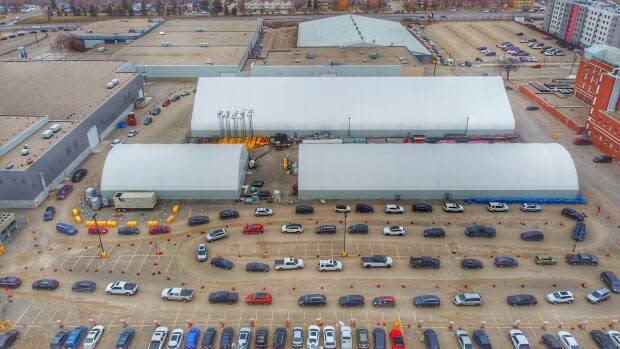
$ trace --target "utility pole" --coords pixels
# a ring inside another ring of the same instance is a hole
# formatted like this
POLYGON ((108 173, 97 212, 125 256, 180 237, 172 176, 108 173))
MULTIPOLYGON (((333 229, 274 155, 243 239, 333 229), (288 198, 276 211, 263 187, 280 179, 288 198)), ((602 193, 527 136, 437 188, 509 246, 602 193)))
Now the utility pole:
POLYGON ((97 213, 94 213, 92 217, 95 223, 95 225, 97 233, 99 239, 101 252, 100 253, 100 257, 102 258, 106 258, 108 255, 109 254, 105 252, 101 237, 101 234, 98 225, 96 217, 97 217, 97 213))
POLYGON ((468 115, 466 118, 466 125, 465 132, 465 136, 467 136, 469 121, 469 120, 470 119, 468 115))
MULTIPOLYGON (((351 134, 351 117, 348 117, 348 135, 350 138, 351 134)), ((345 216, 346 218, 346 215, 345 216)))
POLYGON ((573 60, 571 66, 570 73, 569 71, 569 76, 572 75, 573 69, 577 58, 577 54, 578 53, 574 52, 573 60))
POLYGON ((347 257, 346 244, 347 226, 347 212, 344 212, 344 220, 343 239, 343 247, 342 254, 341 252, 342 257, 347 257))

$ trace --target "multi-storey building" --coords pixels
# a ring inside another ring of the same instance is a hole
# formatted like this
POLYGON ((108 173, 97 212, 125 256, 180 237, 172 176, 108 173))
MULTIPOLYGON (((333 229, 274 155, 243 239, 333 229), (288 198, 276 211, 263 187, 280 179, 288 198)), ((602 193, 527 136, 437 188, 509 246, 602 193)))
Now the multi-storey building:
POLYGON ((594 45, 606 45, 616 47, 620 47, 620 6, 612 3, 588 0, 548 0, 546 5, 547 9, 543 24, 543 29, 548 32, 572 44, 583 47, 588 47, 594 45))

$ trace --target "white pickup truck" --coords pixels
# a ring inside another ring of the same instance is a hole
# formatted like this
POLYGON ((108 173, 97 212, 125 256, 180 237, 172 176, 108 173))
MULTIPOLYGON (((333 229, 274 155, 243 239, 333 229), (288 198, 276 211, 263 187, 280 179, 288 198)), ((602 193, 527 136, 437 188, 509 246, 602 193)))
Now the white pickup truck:
POLYGON ((393 259, 390 257, 385 256, 381 255, 372 255, 374 256, 365 257, 361 257, 361 266, 367 268, 378 267, 391 268, 393 264, 393 259))
POLYGON ((177 287, 173 288, 166 288, 162 290, 161 297, 162 300, 170 300, 187 302, 193 300, 194 290, 192 289, 188 289, 177 287))
POLYGON ((123 281, 116 281, 107 285, 105 292, 109 295, 125 295, 130 296, 135 295, 138 291, 138 283, 131 283, 123 281))
POLYGON ((289 257, 279 260, 275 260, 274 265, 274 269, 277 270, 284 270, 303 269, 304 267, 304 263, 303 259, 293 258, 287 258, 289 257))

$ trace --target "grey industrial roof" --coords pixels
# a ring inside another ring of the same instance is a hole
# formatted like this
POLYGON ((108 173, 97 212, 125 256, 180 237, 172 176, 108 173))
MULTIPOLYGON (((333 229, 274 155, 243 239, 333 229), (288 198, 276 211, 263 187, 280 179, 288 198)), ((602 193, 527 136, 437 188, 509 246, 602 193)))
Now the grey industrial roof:
POLYGON ((302 47, 333 46, 342 46, 346 47, 351 46, 363 47, 370 46, 406 46, 413 54, 421 54, 430 55, 429 51, 404 27, 400 23, 391 21, 347 14, 347 15, 336 16, 320 19, 302 22, 299 24, 299 28, 297 46, 302 47))
POLYGON ((616 67, 620 67, 620 49, 615 47, 604 45, 594 45, 589 47, 584 50, 584 57, 587 59, 597 59, 612 66, 616 67))
POLYGON ((501 77, 215 77, 199 79, 191 126, 193 135, 219 135, 218 111, 232 111, 253 110, 253 128, 256 134, 269 130, 294 131, 311 134, 317 130, 347 132, 349 116, 351 135, 383 135, 440 133, 464 133, 467 128, 467 135, 486 135, 513 134, 515 129, 514 117, 501 77))
POLYGON ((547 191, 572 192, 574 199, 579 188, 577 173, 571 156, 563 146, 553 143, 548 144, 301 144, 299 151, 299 191, 361 191, 365 190, 440 191, 547 191))
POLYGON ((229 145, 199 144, 123 144, 114 147, 109 153, 104 164, 101 185, 101 192, 142 191, 228 191, 239 191, 240 176, 246 168, 241 168, 242 159, 247 156, 245 145, 233 144, 229 145))

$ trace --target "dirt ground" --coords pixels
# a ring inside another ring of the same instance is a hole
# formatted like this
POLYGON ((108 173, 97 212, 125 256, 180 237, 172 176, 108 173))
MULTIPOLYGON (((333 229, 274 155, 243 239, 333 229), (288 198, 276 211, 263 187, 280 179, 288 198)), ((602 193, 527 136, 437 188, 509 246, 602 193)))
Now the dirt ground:
MULTIPOLYGON (((16 347, 45 347, 61 324, 69 328, 93 322, 107 327, 100 348, 111 348, 125 325, 138 330, 133 347, 145 347, 157 323, 172 328, 233 326, 236 330, 254 320, 256 325, 270 328, 316 324, 335 325, 340 321, 366 327, 391 327, 391 320, 400 319, 405 326, 405 341, 420 348, 417 326, 436 329, 443 347, 456 348, 449 322, 470 331, 484 326, 496 348, 509 348, 506 332, 517 324, 535 344, 543 333, 556 333, 560 325, 572 332, 584 348, 593 348, 588 330, 605 327, 617 317, 620 297, 614 296, 602 305, 591 305, 584 299, 587 293, 603 285, 598 276, 602 270, 620 271, 620 214, 607 206, 597 215, 597 207, 605 200, 604 193, 588 192, 589 204, 578 208, 588 215, 588 238, 576 250, 595 254, 601 259, 598 267, 572 267, 563 262, 564 255, 573 251, 573 242, 569 237, 573 222, 560 216, 561 206, 545 206, 542 213, 521 213, 515 204, 508 213, 489 214, 483 205, 467 205, 465 215, 443 214, 439 202, 432 202, 436 212, 429 214, 412 214, 410 202, 402 202, 407 212, 403 215, 392 216, 381 213, 384 202, 372 202, 377 213, 369 215, 350 213, 346 223, 367 223, 371 229, 369 235, 346 235, 347 257, 340 257, 344 242, 342 215, 333 212, 334 202, 313 202, 316 212, 311 215, 295 215, 293 203, 260 204, 274 208, 274 217, 255 218, 252 213, 256 206, 231 202, 181 202, 181 211, 170 235, 150 237, 143 223, 139 236, 119 236, 114 229, 102 238, 109 258, 98 258, 98 238, 87 235, 83 224, 75 237, 55 233, 54 225, 60 221, 72 222, 70 210, 74 207, 82 209, 79 197, 85 187, 98 184, 110 139, 126 136, 127 130, 115 130, 84 163, 90 172, 66 201, 47 200, 40 209, 16 211, 30 220, 27 228, 8 245, 9 252, 0 258, 2 274, 20 276, 24 282, 23 287, 10 292, 13 301, 4 305, 7 316, 23 334, 16 347), (271 306, 231 305, 210 305, 207 301, 208 293, 218 290, 237 291, 241 298, 255 291, 266 290, 273 294, 274 302, 271 306), (224 271, 195 260, 196 246, 205 239, 203 233, 225 227, 231 232, 231 238, 209 244, 209 257, 222 256, 236 263, 232 270, 224 271), (246 263, 256 260, 273 265, 273 260, 288 256, 303 258, 306 264, 305 270, 248 274, 244 269, 246 263), (159 297, 162 287, 187 286, 196 290, 195 300, 186 304, 161 301, 159 297), (141 291, 134 297, 104 295, 105 284, 116 280, 137 281, 141 291), (395 259, 394 268, 366 270, 359 267, 359 255, 384 254, 395 259), (464 237, 463 228, 473 222, 493 225, 499 233, 496 239, 473 239, 464 237), (451 304, 451 297, 460 292, 480 292, 486 301, 482 307, 460 308, 451 304), (412 270, 408 264, 409 256, 438 255, 443 263, 440 270, 412 270), (307 293, 326 293, 329 304, 323 308, 301 308, 295 304, 297 297, 307 293), (562 289, 571 290, 577 301, 571 305, 550 305, 543 300, 546 293, 562 289), (411 304, 413 296, 435 293, 443 302, 439 309, 417 309, 411 304), (534 294, 540 303, 533 307, 509 307, 505 296, 522 293, 534 294), (344 271, 337 273, 320 273, 315 269, 319 259, 336 258, 344 263, 344 271), (367 305, 355 309, 339 308, 337 298, 347 294, 363 294, 367 305), (55 292, 33 291, 29 285, 39 278, 57 278, 62 285, 55 292), (69 289, 72 283, 82 279, 96 280, 98 290, 92 294, 76 294, 69 289), (506 255, 519 259, 519 268, 506 270, 493 266, 493 256, 506 255), (372 298, 380 295, 395 295, 397 304, 395 308, 372 308, 372 298), (448 231, 446 239, 424 239, 421 230, 432 226, 442 226, 448 231), (392 224, 404 225, 408 231, 406 237, 386 237, 381 234, 383 227, 392 224), (525 230, 541 230, 546 233, 544 242, 523 242, 518 235, 525 230), (477 271, 462 270, 458 264, 465 257, 480 258, 485 269, 477 271), (190 228, 186 224, 187 216, 204 213, 212 219, 208 225, 190 228), (536 266, 532 257, 539 252, 550 254, 559 261, 556 266, 536 266), (241 230, 244 223, 262 223, 267 228, 263 235, 242 235, 241 230), (301 235, 284 235, 279 226, 291 222, 303 223, 305 230, 301 235), (337 224, 337 235, 315 235, 312 230, 316 224, 337 224), (217 219, 218 210, 232 208, 240 210, 240 218, 228 222, 217 219), (42 222, 41 213, 46 205, 54 205, 58 211, 54 222, 42 222), (576 324, 587 319, 586 331, 579 329, 576 324)), ((193 91, 196 81, 152 81, 145 90, 153 99, 146 108, 138 110, 139 134, 129 143, 180 143, 186 135, 191 117, 193 94, 165 108, 150 127, 140 124, 147 111, 165 97, 181 90, 193 91)), ((280 163, 286 153, 296 160, 295 148, 282 151, 270 151, 259 159, 257 169, 248 175, 247 180, 264 179, 268 189, 281 189, 286 196, 295 178, 285 173, 280 163)), ((109 208, 99 212, 99 219, 140 220, 168 217, 172 203, 163 202, 154 212, 134 212, 118 217, 109 208)), ((267 149, 258 149, 252 152, 257 155, 267 149)))
POLYGON ((261 41, 263 45, 263 51, 265 54, 270 50, 289 50, 293 48, 297 47, 297 39, 298 27, 284 27, 282 28, 265 28, 261 41))

